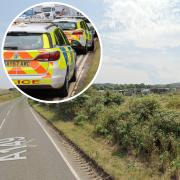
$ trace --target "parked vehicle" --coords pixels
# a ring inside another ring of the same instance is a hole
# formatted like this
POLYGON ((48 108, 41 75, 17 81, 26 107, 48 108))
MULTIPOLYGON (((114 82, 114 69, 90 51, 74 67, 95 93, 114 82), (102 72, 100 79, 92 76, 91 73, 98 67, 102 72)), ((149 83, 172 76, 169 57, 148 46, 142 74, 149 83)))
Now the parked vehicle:
POLYGON ((82 51, 84 55, 85 54, 88 52, 88 49, 92 51, 94 50, 94 39, 91 33, 89 28, 86 23, 82 19, 70 18, 60 18, 62 19, 57 19, 53 21, 59 27, 63 30, 67 37, 73 48, 79 51, 82 51))
POLYGON ((4 47, 4 60, 5 66, 7 71, 14 83, 22 89, 52 89, 57 90, 63 96, 68 96, 69 81, 76 81, 76 53, 69 43, 65 35, 61 29, 51 23, 31 23, 29 24, 25 24, 13 25, 10 29, 6 37, 4 47))
POLYGON ((56 11, 54 6, 42 6, 41 11, 45 18, 47 18, 54 19, 56 16, 56 11))

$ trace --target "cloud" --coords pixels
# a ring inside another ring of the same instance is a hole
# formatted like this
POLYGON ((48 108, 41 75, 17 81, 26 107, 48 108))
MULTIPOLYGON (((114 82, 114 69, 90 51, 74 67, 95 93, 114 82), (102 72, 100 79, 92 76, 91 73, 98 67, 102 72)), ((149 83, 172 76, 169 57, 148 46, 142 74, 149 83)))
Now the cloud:
POLYGON ((103 58, 103 62, 102 67, 98 76, 96 80, 96 82, 101 83, 108 83, 106 82, 113 83, 123 84, 130 83, 134 83, 149 82, 150 80, 146 72, 142 71, 140 71, 137 69, 132 69, 127 67, 123 65, 120 65, 118 60, 111 61, 112 57, 107 57, 103 58), (117 61, 117 65, 116 63, 117 61))
POLYGON ((110 82, 123 84, 124 83, 136 83, 157 84, 164 84, 168 83, 179 82, 180 73, 179 68, 180 70, 180 64, 172 63, 171 59, 168 58, 170 57, 164 58, 160 58, 159 56, 152 59, 151 56, 144 58, 141 53, 141 55, 140 56, 132 57, 123 57, 107 56, 107 55, 103 57, 103 64, 97 79, 96 82, 110 82))
POLYGON ((117 42, 115 43, 121 44, 125 42, 130 42, 137 47, 144 48, 155 48, 159 49, 170 48, 176 47, 180 45, 180 0, 117 0, 103 0, 108 7, 105 13, 105 19, 101 28, 107 31, 103 34, 104 38, 112 42, 117 42))

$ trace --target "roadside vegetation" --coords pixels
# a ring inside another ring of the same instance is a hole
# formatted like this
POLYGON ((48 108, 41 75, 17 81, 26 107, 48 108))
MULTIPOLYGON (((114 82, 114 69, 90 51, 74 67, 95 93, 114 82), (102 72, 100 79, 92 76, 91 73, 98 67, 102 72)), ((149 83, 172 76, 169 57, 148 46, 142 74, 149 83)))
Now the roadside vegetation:
POLYGON ((90 54, 89 58, 87 59, 87 63, 85 67, 84 73, 84 77, 83 77, 81 82, 80 82, 76 91, 77 92, 79 92, 83 90, 85 86, 86 88, 90 82, 91 82, 95 75, 97 71, 99 66, 101 53, 100 50, 100 45, 99 40, 96 40, 95 43, 95 47, 94 52, 90 54))
POLYGON ((109 173, 117 179, 135 179, 139 180, 152 179, 179 179, 180 157, 180 93, 178 92, 163 94, 154 94, 134 96, 123 96, 119 93, 108 90, 108 91, 101 92, 91 87, 87 92, 74 100, 66 103, 56 104, 43 104, 32 101, 30 101, 31 105, 42 115, 48 120, 50 121, 68 137, 83 149, 88 155, 94 159, 109 173))
POLYGON ((0 90, 0 103, 6 101, 19 97, 21 95, 17 90, 13 89, 9 90, 7 89, 5 90, 0 90))

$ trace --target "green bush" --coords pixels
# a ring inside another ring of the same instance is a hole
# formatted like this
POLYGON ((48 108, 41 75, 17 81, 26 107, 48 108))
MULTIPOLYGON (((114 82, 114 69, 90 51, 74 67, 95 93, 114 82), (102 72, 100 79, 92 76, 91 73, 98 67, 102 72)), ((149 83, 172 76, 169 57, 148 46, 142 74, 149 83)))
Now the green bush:
POLYGON ((88 111, 88 114, 89 120, 94 121, 95 121, 101 117, 98 117, 103 115, 101 113, 105 112, 104 111, 104 105, 102 104, 98 104, 100 103, 96 104, 96 106, 93 106, 89 107, 87 111, 88 111))
POLYGON ((111 91, 107 91, 105 94, 105 99, 104 103, 106 106, 113 105, 121 105, 124 101, 124 100, 123 96, 119 93, 118 93, 111 91))
POLYGON ((173 111, 166 110, 162 110, 155 114, 154 119, 154 125, 156 126, 158 130, 162 130, 167 136, 170 132, 171 133, 178 137, 179 135, 180 137, 180 113, 173 111))
POLYGON ((151 117, 158 111, 160 106, 159 102, 155 99, 151 97, 144 97, 146 98, 141 98, 134 101, 130 106, 130 110, 135 116, 136 114, 137 119, 140 121, 146 121, 150 120, 151 117))
POLYGON ((88 91, 88 92, 75 99, 75 100, 60 104, 47 106, 48 110, 51 109, 59 115, 65 117, 61 119, 73 120, 76 125, 82 126, 86 123, 91 123, 94 127, 94 133, 98 136, 104 137, 106 139, 110 140, 118 146, 117 151, 120 152, 123 150, 137 156, 135 157, 143 157, 150 164, 156 164, 156 168, 163 172, 164 172, 170 167, 172 171, 176 171, 179 167, 180 145, 180 123, 179 100, 176 100, 173 94, 170 101, 168 96, 151 96, 153 95, 142 97, 123 97, 121 94, 111 91, 98 92, 94 89, 88 91))
POLYGON ((78 113, 78 114, 74 119, 74 124, 79 125, 83 125, 84 122, 87 121, 88 117, 82 113, 78 113))

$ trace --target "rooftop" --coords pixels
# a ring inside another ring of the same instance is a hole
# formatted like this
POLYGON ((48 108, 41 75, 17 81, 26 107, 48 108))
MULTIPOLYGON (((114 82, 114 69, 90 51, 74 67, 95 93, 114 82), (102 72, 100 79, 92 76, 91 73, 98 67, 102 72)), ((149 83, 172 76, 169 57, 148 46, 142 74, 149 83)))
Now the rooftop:
POLYGON ((63 21, 70 22, 77 22, 81 20, 82 19, 70 18, 59 18, 61 19, 56 19, 52 22, 58 23, 56 22, 65 22, 63 21))
POLYGON ((16 24, 12 25, 10 29, 9 28, 9 32, 24 32, 37 33, 41 33, 50 32, 48 31, 52 30, 52 28, 56 27, 55 25, 50 27, 51 28, 46 28, 49 26, 53 24, 51 23, 30 23, 28 24, 22 23, 18 24, 16 24))

